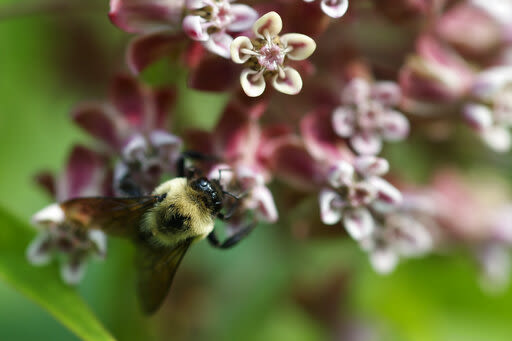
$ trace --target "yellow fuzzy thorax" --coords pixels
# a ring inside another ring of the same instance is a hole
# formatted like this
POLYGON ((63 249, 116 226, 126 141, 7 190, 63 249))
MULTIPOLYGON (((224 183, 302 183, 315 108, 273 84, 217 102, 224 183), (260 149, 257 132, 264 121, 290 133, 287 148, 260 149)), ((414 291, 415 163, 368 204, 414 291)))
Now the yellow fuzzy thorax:
POLYGON ((157 244, 168 246, 172 246, 186 239, 192 238, 196 241, 203 239, 213 230, 215 219, 205 207, 196 191, 189 186, 186 178, 175 178, 158 186, 152 194, 159 195, 167 194, 164 200, 159 203, 146 214, 141 228, 151 233, 154 237, 152 241, 157 244), (189 228, 177 234, 164 234, 158 230, 157 215, 161 210, 165 210, 174 205, 174 209, 184 216, 190 217, 189 228))

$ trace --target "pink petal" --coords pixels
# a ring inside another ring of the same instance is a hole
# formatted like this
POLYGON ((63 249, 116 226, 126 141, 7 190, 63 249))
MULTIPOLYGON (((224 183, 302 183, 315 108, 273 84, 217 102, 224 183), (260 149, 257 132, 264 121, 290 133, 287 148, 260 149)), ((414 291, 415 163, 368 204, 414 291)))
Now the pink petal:
POLYGON ((321 7, 325 14, 333 18, 339 18, 343 16, 346 12, 348 8, 349 2, 348 0, 322 0, 321 3, 321 7))
POLYGON ((212 34, 208 40, 204 42, 204 47, 211 52, 229 60, 231 56, 230 48, 233 38, 229 34, 220 32, 212 34))
POLYGON ((289 59, 294 60, 303 60, 307 58, 314 52, 316 48, 316 44, 314 40, 304 34, 292 33, 281 35, 280 39, 286 48, 291 48, 291 51, 286 54, 289 59))
POLYGON ((396 106, 400 103, 401 97, 401 91, 399 86, 397 83, 390 81, 381 81, 383 82, 378 82, 373 85, 371 89, 371 97, 384 105, 389 107, 396 106))
POLYGON ((334 208, 332 204, 333 200, 339 200, 339 195, 335 192, 327 189, 323 189, 319 194, 319 202, 321 218, 322 222, 327 225, 333 225, 337 223, 341 220, 342 216, 342 210, 339 208, 334 208))
POLYGON ((190 72, 187 85, 193 89, 202 91, 221 92, 233 88, 236 83, 238 76, 238 67, 230 61, 215 55, 209 55, 201 60, 198 66, 190 72))
POLYGON ((152 63, 166 56, 169 56, 178 53, 182 51, 183 43, 188 40, 184 34, 180 33, 176 34, 162 33, 155 33, 151 34, 143 35, 132 40, 129 45, 126 54, 126 61, 132 73, 136 75, 141 72, 152 63))
POLYGON ((275 223, 278 219, 278 213, 274 201, 272 194, 268 188, 264 185, 260 185, 253 188, 251 191, 249 200, 254 201, 254 203, 250 203, 249 208, 255 209, 258 217, 260 220, 270 223, 275 223))
POLYGON ((368 98, 369 98, 371 89, 369 83, 365 79, 361 78, 353 78, 343 89, 341 99, 344 104, 349 104, 358 105, 367 102, 368 98))
POLYGON ((510 133, 507 128, 500 126, 495 126, 487 129, 482 132, 481 135, 483 139, 490 148, 497 152, 503 153, 509 151, 511 147, 511 138, 510 133))
POLYGON ((242 49, 252 50, 254 49, 253 45, 251 41, 248 37, 243 36, 239 36, 232 41, 230 48, 230 52, 231 58, 234 62, 238 64, 242 64, 246 62, 252 56, 243 52, 242 49))
POLYGON ((355 128, 355 114, 353 110, 347 107, 338 107, 334 112, 332 118, 332 122, 333 128, 337 135, 341 137, 347 138, 351 136, 354 132, 355 128))
POLYGON ((379 124, 381 129, 381 133, 384 139, 390 141, 398 141, 403 139, 407 137, 409 133, 409 122, 405 116, 401 112, 390 110, 379 116, 379 124))
POLYGON ((282 22, 281 18, 278 13, 272 11, 267 13, 261 17, 254 23, 253 28, 254 33, 260 38, 265 38, 265 34, 269 34, 271 38, 278 35, 282 29, 282 22))
POLYGON ((375 134, 371 133, 365 133, 361 132, 352 136, 350 140, 351 145, 358 154, 365 155, 373 155, 377 154, 381 151, 382 147, 382 142, 379 136, 375 134))
POLYGON ((359 174, 360 174, 364 177, 376 176, 380 176, 386 174, 389 169, 389 162, 385 159, 373 156, 361 156, 357 157, 354 163, 355 168, 359 174))
POLYGON ((355 240, 361 240, 371 235, 374 229, 374 221, 370 213, 367 209, 363 208, 356 208, 352 209, 348 209, 345 211, 345 215, 343 219, 344 226, 347 231, 351 237, 355 240))
POLYGON ((197 41, 201 41, 205 42, 209 39, 209 35, 206 29, 206 26, 203 26, 204 20, 200 16, 194 15, 187 15, 183 20, 183 31, 192 39, 197 41))
POLYGON ((372 177, 366 180, 370 184, 376 189, 377 193, 377 197, 373 204, 374 208, 380 212, 389 212, 397 208, 401 204, 402 200, 402 195, 400 191, 390 184, 390 183, 379 177, 372 177))
POLYGON ((159 0, 111 0, 109 15, 111 22, 125 31, 133 33, 145 33, 165 30, 168 31, 175 31, 179 30, 179 26, 184 3, 182 0, 165 1, 159 0))
POLYGON ((507 84, 512 83, 512 66, 501 66, 490 68, 483 72, 477 75, 475 80, 472 86, 471 91, 474 95, 485 100, 491 99, 496 92, 503 88, 507 84))
POLYGON ((139 129, 144 128, 145 119, 147 109, 145 99, 145 94, 141 84, 137 82, 134 78, 128 76, 120 75, 113 80, 110 93, 111 100, 113 105, 132 127, 139 129))
POLYGON ((72 111, 71 116, 75 123, 92 136, 99 139, 114 149, 118 148, 120 144, 120 138, 113 116, 114 116, 109 110, 106 105, 91 102, 81 104, 72 111))
POLYGON ((285 75, 282 79, 279 74, 279 73, 274 76, 272 80, 272 84, 275 89, 285 94, 291 95, 295 95, 299 93, 302 88, 302 80, 300 74, 294 69, 290 67, 285 67, 283 70, 285 75))
POLYGON ((256 10, 255 10, 249 6, 241 4, 231 4, 231 13, 234 17, 232 23, 228 26, 227 30, 234 32, 239 32, 244 31, 250 28, 258 18, 258 14, 256 10))
POLYGON ((315 191, 322 182, 323 176, 318 164, 311 156, 306 149, 302 141, 296 136, 290 135, 279 139, 273 146, 273 150, 268 157, 268 167, 272 170, 273 174, 285 182, 293 186, 297 189, 315 191))
POLYGON ((306 147, 314 158, 328 162, 330 161, 342 159, 350 162, 353 156, 342 139, 337 136, 333 130, 330 120, 330 111, 324 110, 318 110, 308 114, 302 118, 300 126, 301 130, 301 134, 304 140, 306 147))
POLYGON ((264 92, 266 85, 264 77, 257 71, 250 69, 244 69, 240 76, 240 80, 243 91, 250 97, 258 97, 264 92))
POLYGON ((486 106, 480 104, 470 103, 464 107, 463 115, 467 123, 475 130, 481 132, 491 127, 493 123, 493 114, 491 110, 486 106))
POLYGON ((67 164, 65 175, 62 180, 58 185, 58 200, 65 200, 77 197, 83 196, 103 195, 101 187, 103 183, 106 169, 106 160, 98 154, 88 148, 81 146, 75 146, 72 151, 67 164))
POLYGON ((173 87, 167 87, 165 88, 157 89, 154 94, 154 98, 156 106, 156 116, 155 123, 153 129, 163 129, 161 130, 169 129, 169 122, 171 121, 172 111, 176 103, 177 97, 177 90, 173 87))

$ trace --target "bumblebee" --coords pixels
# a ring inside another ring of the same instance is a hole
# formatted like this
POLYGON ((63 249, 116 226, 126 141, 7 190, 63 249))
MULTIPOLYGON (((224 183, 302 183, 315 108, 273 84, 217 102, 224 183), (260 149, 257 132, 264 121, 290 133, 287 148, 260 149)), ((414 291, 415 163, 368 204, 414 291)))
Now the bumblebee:
POLYGON ((209 180, 194 169, 185 169, 183 159, 178 164, 178 177, 159 185, 150 196, 130 197, 96 197, 71 199, 60 204, 68 223, 80 229, 100 229, 109 235, 130 238, 136 245, 137 291, 141 307, 144 313, 151 314, 157 311, 166 296, 180 262, 191 245, 196 242, 206 238, 215 247, 225 249, 231 247, 248 235, 256 223, 251 223, 221 243, 214 232, 214 226, 217 218, 225 220, 231 216, 237 205, 233 205, 227 214, 221 213, 227 197, 233 197, 237 204, 241 198, 223 190, 219 180, 209 180))

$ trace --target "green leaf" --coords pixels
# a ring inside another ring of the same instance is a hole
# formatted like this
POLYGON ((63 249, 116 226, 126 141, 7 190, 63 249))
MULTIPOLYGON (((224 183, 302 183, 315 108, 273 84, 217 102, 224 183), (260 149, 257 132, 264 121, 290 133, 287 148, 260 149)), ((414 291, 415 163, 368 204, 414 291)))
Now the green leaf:
POLYGON ((0 207, 0 278, 20 292, 43 307, 59 321, 82 339, 99 341, 104 340, 115 340, 97 319, 93 313, 74 288, 68 286, 61 281, 56 266, 35 267, 29 264, 25 257, 25 249, 36 233, 29 225, 12 216, 0 207))

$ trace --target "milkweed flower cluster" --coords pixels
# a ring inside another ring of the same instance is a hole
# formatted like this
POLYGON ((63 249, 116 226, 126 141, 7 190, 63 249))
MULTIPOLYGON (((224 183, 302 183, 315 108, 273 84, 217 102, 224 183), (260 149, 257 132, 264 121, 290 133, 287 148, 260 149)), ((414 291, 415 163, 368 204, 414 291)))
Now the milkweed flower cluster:
MULTIPOLYGON (((103 178, 109 186, 66 193, 72 187, 51 181, 58 190, 57 201, 85 195, 142 195, 150 193, 163 178, 175 176, 176 162, 182 150, 194 150, 213 157, 202 165, 203 173, 218 180, 239 200, 238 209, 227 223, 228 233, 233 233, 249 219, 256 222, 281 223, 303 237, 335 225, 331 230, 347 233, 368 256, 372 266, 378 273, 389 273, 403 260, 450 248, 466 247, 481 265, 482 282, 506 283, 511 238, 510 198, 505 195, 491 207, 479 200, 486 192, 470 193, 464 179, 466 161, 461 154, 471 153, 475 159, 500 162, 474 148, 472 136, 458 134, 460 126, 469 125, 492 151, 509 151, 511 146, 510 129, 512 124, 511 21, 508 1, 388 1, 304 0, 255 1, 201 0, 111 0, 109 16, 114 26, 136 35, 126 47, 126 64, 133 76, 115 76, 107 101, 81 103, 72 111, 72 120, 92 137, 95 153, 107 159, 101 166, 83 168, 79 177, 95 183, 103 178), (140 74, 159 60, 186 71, 188 86, 197 90, 223 93, 228 100, 212 130, 195 130, 186 125, 177 130, 172 123, 180 92, 171 86, 151 87, 140 74), (425 166, 422 184, 412 183, 419 165, 425 166), (459 168, 448 175, 439 164, 447 160, 459 168), (294 220, 294 212, 308 203, 307 216, 294 220), (464 153, 458 153, 459 139, 463 140, 464 153), (371 38, 380 34, 388 40, 371 38), (368 36, 362 26, 374 33, 368 36)), ((75 230, 51 206, 33 217, 42 232, 27 253, 34 262, 48 261, 50 254, 65 252, 67 261, 83 264, 91 254, 105 254, 101 239, 75 230), (59 246, 71 240, 73 247, 65 250, 59 246)), ((75 281, 81 277, 64 275, 75 281)))

